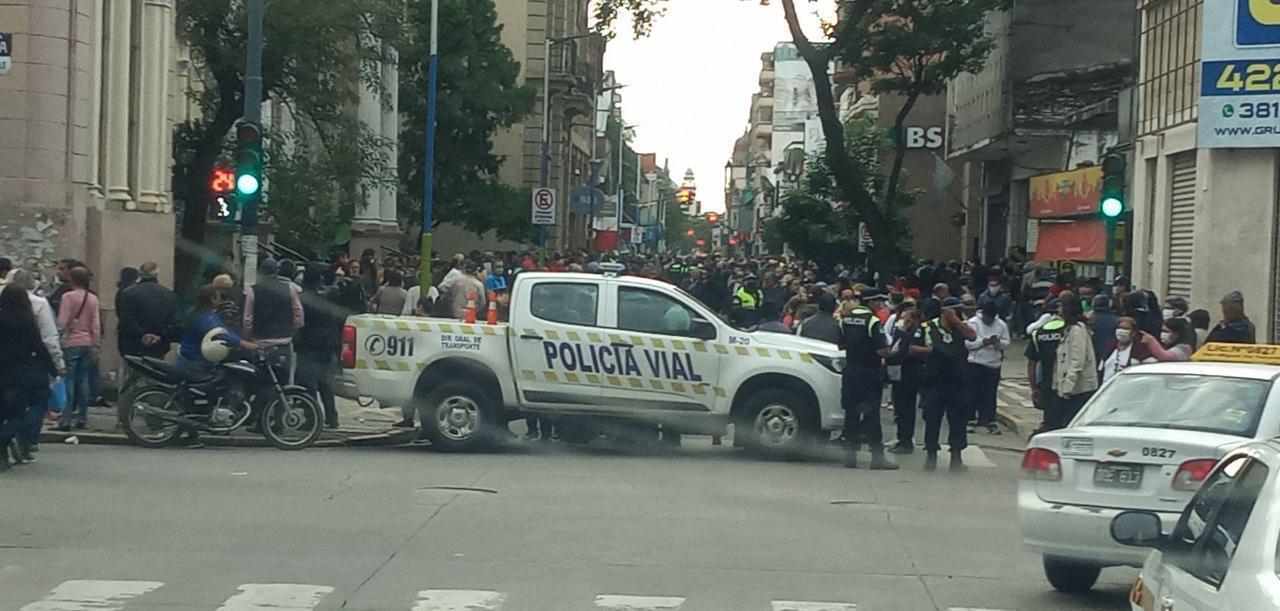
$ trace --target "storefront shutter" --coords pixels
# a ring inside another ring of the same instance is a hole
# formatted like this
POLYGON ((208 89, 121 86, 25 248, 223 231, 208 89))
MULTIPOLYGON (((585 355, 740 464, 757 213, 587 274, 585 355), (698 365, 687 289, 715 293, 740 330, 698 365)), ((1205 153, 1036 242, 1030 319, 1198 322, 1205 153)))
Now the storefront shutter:
POLYGON ((1194 151, 1172 157, 1172 179, 1167 268, 1167 285, 1164 297, 1178 296, 1191 299, 1192 270, 1194 253, 1194 243, 1196 188, 1196 160, 1194 151))

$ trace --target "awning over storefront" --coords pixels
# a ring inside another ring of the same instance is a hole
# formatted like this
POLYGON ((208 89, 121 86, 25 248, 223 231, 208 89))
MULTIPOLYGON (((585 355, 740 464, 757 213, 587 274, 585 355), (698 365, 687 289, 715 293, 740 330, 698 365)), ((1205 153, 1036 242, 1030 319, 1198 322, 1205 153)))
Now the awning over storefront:
POLYGON ((1070 260, 1075 261, 1104 261, 1106 253, 1106 231, 1105 222, 1098 220, 1082 220, 1062 222, 1041 222, 1039 226, 1038 240, 1036 246, 1035 261, 1043 261, 1070 260))
POLYGON ((1029 218, 1056 218, 1076 216, 1094 213, 1098 209, 1101 191, 1102 171, 1101 167, 1089 167, 1076 170, 1033 177, 1030 179, 1029 218))

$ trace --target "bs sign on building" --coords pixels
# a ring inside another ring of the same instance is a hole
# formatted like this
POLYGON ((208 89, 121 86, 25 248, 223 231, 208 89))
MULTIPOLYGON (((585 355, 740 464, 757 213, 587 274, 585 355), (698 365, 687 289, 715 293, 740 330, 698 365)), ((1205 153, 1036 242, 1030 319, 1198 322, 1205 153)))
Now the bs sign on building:
POLYGON ((1198 146, 1206 148, 1251 148, 1280 146, 1280 5, 1270 0, 1208 0, 1203 4, 1202 71, 1198 125, 1198 146))

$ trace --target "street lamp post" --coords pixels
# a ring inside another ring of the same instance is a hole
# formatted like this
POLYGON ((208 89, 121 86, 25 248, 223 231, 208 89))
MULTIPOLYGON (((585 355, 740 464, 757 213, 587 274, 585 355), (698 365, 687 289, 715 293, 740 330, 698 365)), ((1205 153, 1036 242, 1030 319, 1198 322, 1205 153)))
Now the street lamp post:
POLYGON ((432 286, 431 265, 435 155, 438 64, 438 20, 439 0, 432 0, 431 5, 430 49, 428 61, 427 92, 425 127, 426 138, 425 147, 424 187, 419 270, 419 284, 424 287, 432 286))
MULTIPOLYGON (((243 115, 246 121, 256 125, 261 122, 262 79, 263 19, 263 0, 247 0, 248 32, 243 115)), ((257 193, 246 201, 241 212, 241 250, 244 267, 242 277, 246 287, 256 283, 256 270, 258 263, 259 238, 258 204, 261 199, 260 186, 257 193)))

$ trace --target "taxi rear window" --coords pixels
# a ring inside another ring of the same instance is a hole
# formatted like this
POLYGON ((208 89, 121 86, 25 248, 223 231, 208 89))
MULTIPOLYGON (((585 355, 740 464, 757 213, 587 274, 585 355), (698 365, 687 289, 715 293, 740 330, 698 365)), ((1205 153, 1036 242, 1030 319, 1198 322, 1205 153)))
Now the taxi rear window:
POLYGON ((1074 425, 1130 426, 1211 432, 1246 437, 1254 437, 1271 385, 1271 381, 1217 376, 1174 374, 1135 374, 1118 377, 1100 391, 1087 406, 1074 425))

